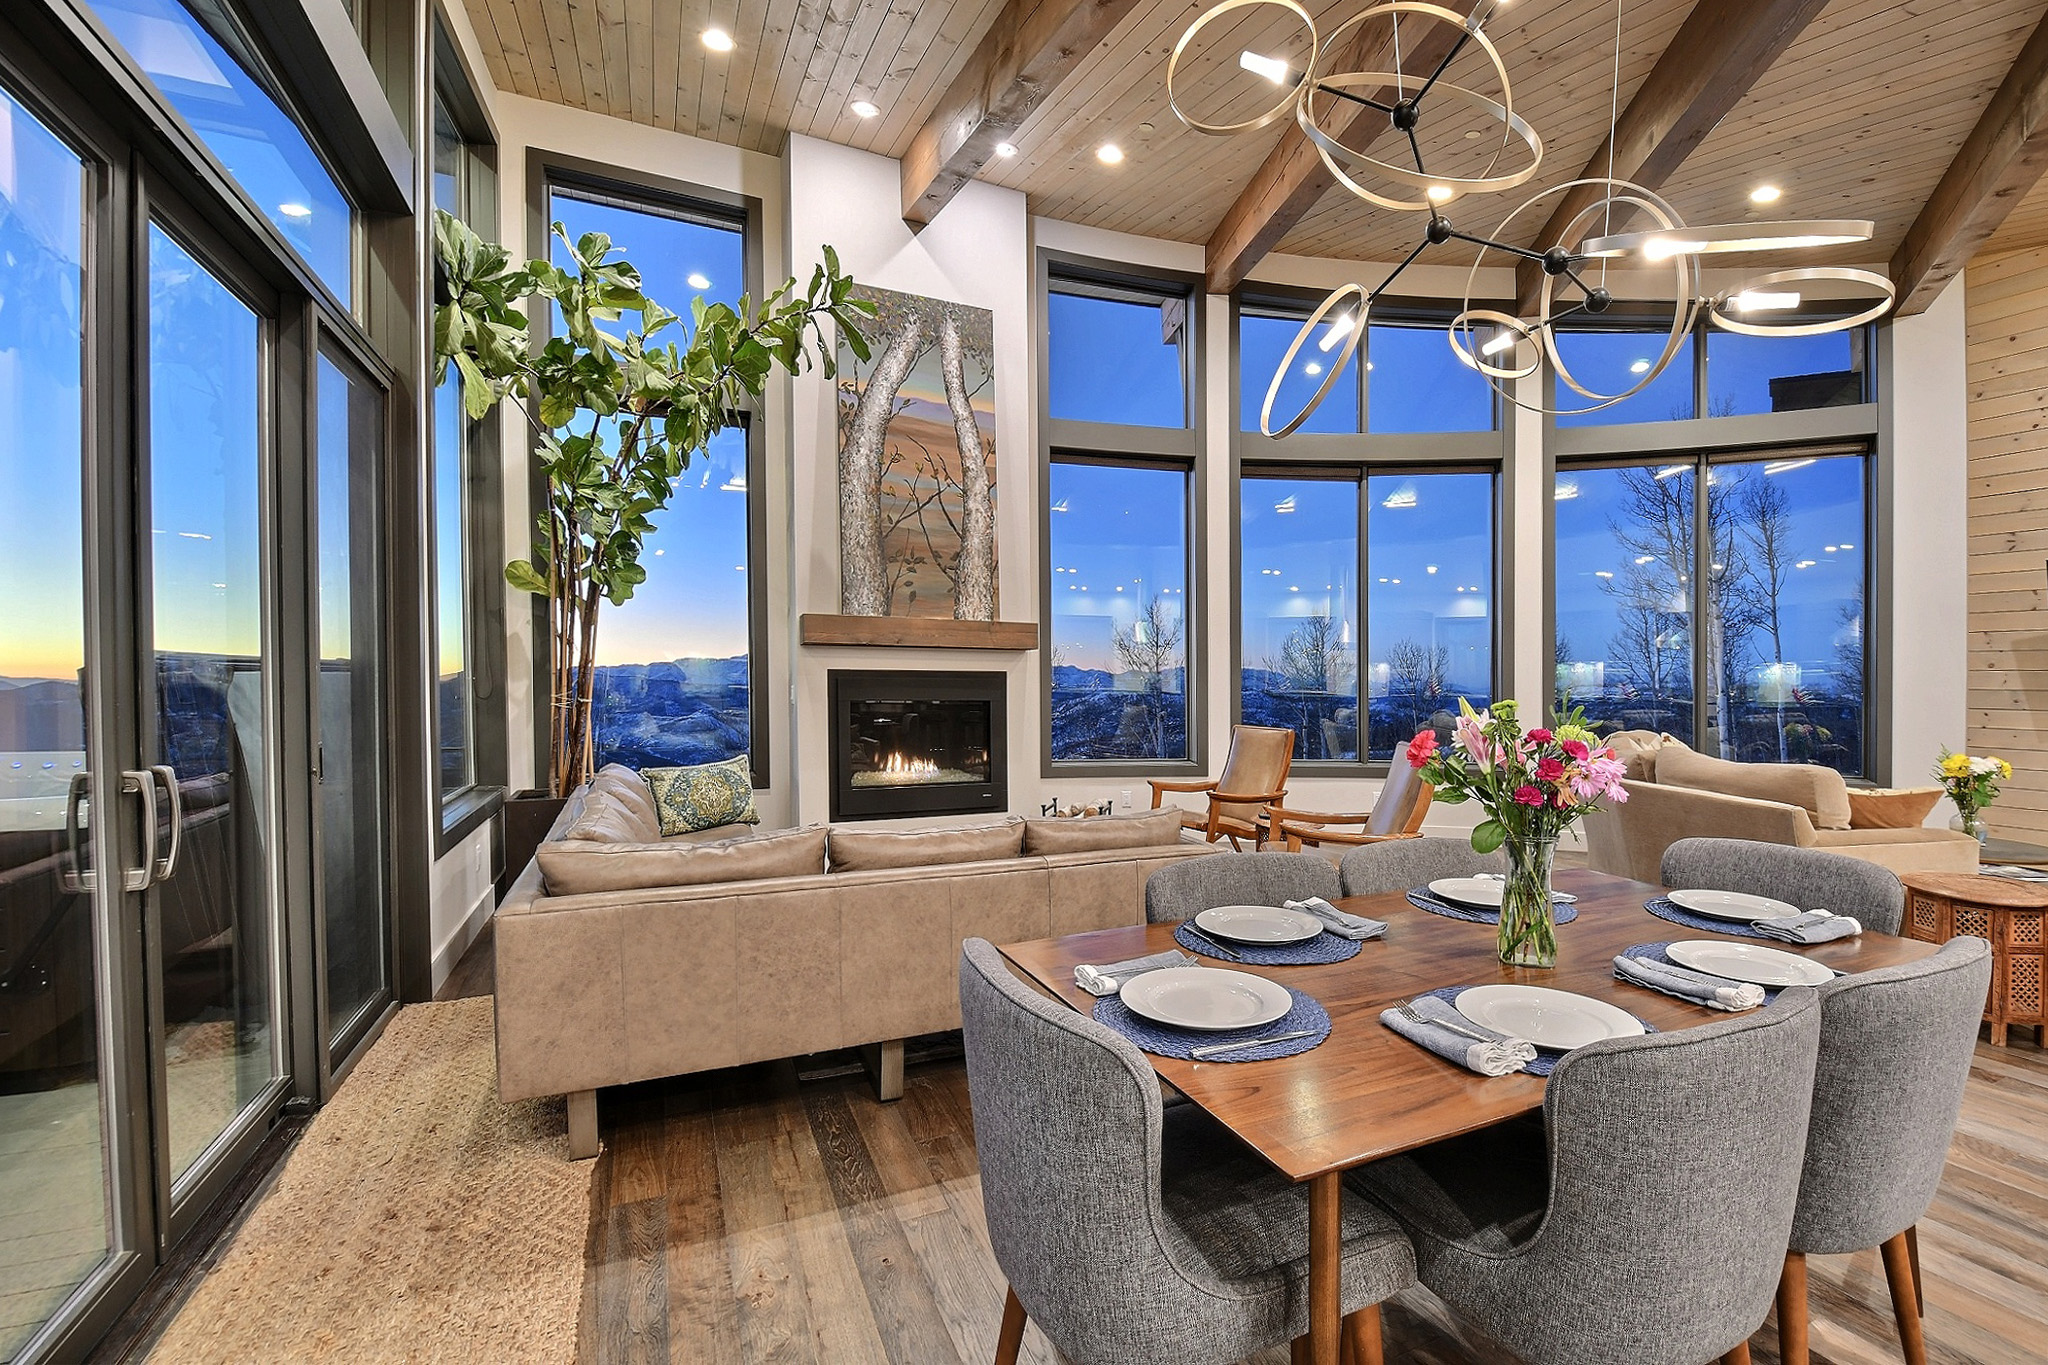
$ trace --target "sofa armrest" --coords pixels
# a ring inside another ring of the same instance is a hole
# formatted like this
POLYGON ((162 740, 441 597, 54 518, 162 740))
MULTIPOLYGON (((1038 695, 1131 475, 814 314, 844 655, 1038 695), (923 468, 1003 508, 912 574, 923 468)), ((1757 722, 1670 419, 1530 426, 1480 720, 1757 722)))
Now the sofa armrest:
POLYGON ((1623 869, 1614 869, 1641 882, 1662 883, 1661 862, 1665 849, 1678 839, 1690 837, 1726 838, 1801 847, 1813 846, 1816 834, 1804 808, 1789 804, 1693 789, 1624 781, 1629 800, 1615 811, 1621 834, 1623 869))

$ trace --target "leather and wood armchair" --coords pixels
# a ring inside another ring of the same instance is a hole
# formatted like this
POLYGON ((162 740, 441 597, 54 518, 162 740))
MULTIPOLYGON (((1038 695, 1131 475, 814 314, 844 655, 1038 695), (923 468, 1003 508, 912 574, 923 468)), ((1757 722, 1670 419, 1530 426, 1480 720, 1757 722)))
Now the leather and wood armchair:
POLYGON ((1152 809, 1161 809, 1165 792, 1207 794, 1207 812, 1182 811, 1183 828, 1201 832, 1210 844, 1227 836, 1234 848, 1241 848, 1240 839, 1252 840, 1255 849, 1262 840, 1262 811, 1284 800, 1296 733, 1290 729, 1240 724, 1233 726, 1230 746, 1221 775, 1216 779, 1187 782, 1151 780, 1152 809))
POLYGON ((1283 842, 1289 852, 1328 846, 1353 847, 1392 840, 1417 838, 1433 798, 1433 787, 1422 780, 1417 770, 1398 754, 1372 810, 1361 813, 1337 813, 1291 810, 1276 804, 1268 806, 1259 816, 1259 842, 1283 842))

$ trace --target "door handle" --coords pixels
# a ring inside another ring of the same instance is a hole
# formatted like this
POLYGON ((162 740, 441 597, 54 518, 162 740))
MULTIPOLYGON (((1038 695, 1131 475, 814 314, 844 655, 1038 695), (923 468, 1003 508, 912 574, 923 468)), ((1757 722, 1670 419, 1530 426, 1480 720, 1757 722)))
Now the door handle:
POLYGON ((157 831, 158 809, 156 798, 156 778, 151 771, 126 770, 122 774, 122 793, 137 793, 142 798, 144 839, 142 860, 139 868, 123 868, 123 890, 138 891, 147 889, 152 882, 157 856, 158 835, 157 831))
POLYGON ((85 860, 81 856, 79 814, 84 803, 91 798, 91 773, 79 772, 71 777, 67 794, 64 831, 66 841, 60 853, 59 888, 64 894, 80 894, 95 890, 97 881, 96 873, 84 865, 85 860))
POLYGON ((161 783, 168 798, 168 813, 170 834, 168 852, 154 866, 154 881, 167 882, 174 874, 179 859, 182 831, 182 797, 176 772, 170 765, 154 765, 149 770, 155 779, 161 783))

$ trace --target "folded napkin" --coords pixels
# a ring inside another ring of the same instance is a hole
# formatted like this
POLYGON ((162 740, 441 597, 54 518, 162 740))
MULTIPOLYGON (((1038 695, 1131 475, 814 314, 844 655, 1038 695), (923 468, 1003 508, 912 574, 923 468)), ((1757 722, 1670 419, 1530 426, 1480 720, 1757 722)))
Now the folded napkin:
POLYGON ((1658 962, 1644 957, 1617 956, 1614 960, 1615 975, 1622 980, 1715 1009, 1733 1012, 1758 1008, 1764 1003, 1765 991, 1761 986, 1738 982, 1671 963, 1658 962))
POLYGON ((1283 902, 1285 908, 1309 914, 1321 921, 1328 933, 1355 941, 1373 938, 1384 934, 1388 926, 1385 922, 1351 914, 1339 910, 1322 897, 1312 897, 1306 900, 1283 902))
MULTIPOLYGON (((1575 894, 1553 890, 1552 899, 1554 903, 1575 904, 1578 898, 1575 894)), ((1506 879, 1506 874, 1487 872, 1475 874, 1474 880, 1481 880, 1505 883, 1506 879)))
POLYGON ((1835 915, 1825 909, 1816 909, 1794 917, 1755 921, 1749 927, 1759 935, 1801 945, 1813 945, 1858 935, 1863 931, 1860 922, 1855 917, 1835 915))
POLYGON ((1448 1002, 1433 996, 1418 996, 1409 1005, 1424 1021, 1419 1023, 1396 1007, 1380 1014, 1382 1024, 1437 1055, 1485 1076, 1498 1076, 1518 1071, 1538 1056, 1533 1044, 1486 1029, 1461 1016, 1448 1002))
POLYGON ((1198 965, 1198 958, 1176 949, 1128 960, 1100 965, 1080 964, 1075 967, 1074 978, 1077 987, 1097 997, 1104 997, 1116 994, 1125 982, 1148 971, 1164 968, 1198 965))

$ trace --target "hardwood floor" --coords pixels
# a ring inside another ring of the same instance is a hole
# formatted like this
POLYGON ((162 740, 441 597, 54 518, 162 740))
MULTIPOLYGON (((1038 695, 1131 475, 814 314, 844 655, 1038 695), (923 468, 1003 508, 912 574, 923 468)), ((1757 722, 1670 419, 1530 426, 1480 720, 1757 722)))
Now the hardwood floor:
MULTIPOLYGON (((913 1053, 903 1100, 881 1106, 851 1064, 820 1073, 787 1061, 603 1092, 600 1113, 605 1146, 594 1184, 579 1351, 582 1362, 797 1363, 924 1365, 991 1360, 1004 1292, 982 1219, 964 1067, 954 1052, 913 1053)), ((1936 1365, 2005 1365, 2048 1360, 2048 1112, 2048 1057, 2024 1040, 2005 1050, 1980 1045, 1946 1179, 1919 1236, 1926 1278, 1928 1359, 1936 1365)), ((1812 1360, 1840 1365, 1893 1365, 1901 1359, 1878 1253, 1811 1260, 1812 1360)), ((1431 1294, 1413 1289, 1386 1307, 1387 1359, 1429 1365, 1496 1365, 1511 1358, 1462 1329, 1431 1294)), ((1060 1359, 1034 1328, 1026 1332, 1022 1361, 1058 1365, 1060 1359)), ((1759 1365, 1777 1363, 1774 1320, 1752 1340, 1759 1365)), ((1254 1365, 1285 1365, 1286 1351, 1258 1356, 1254 1365)), ((829 1067, 837 1058, 809 1058, 804 1067, 829 1067)))

